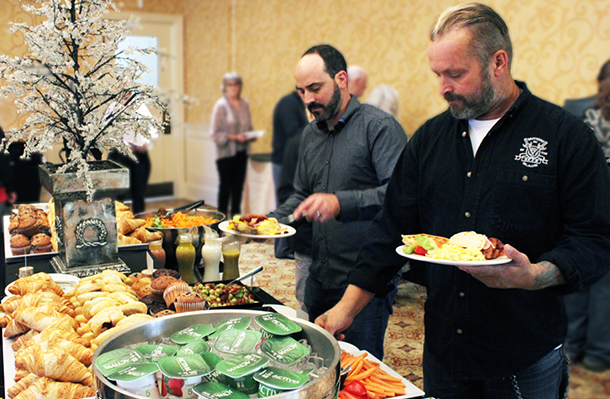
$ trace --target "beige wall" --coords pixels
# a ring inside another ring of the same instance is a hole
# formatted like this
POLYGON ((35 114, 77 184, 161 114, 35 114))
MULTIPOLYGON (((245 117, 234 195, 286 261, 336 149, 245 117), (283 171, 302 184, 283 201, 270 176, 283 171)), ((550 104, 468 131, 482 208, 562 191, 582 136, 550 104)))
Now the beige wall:
MULTIPOLYGON (((137 0, 118 0, 117 4, 125 11, 180 14, 184 16, 185 86, 186 93, 199 99, 199 104, 187 110, 187 123, 209 123, 212 106, 220 96, 220 84, 223 74, 233 69, 242 75, 244 82, 243 95, 251 104, 255 129, 265 129, 269 134, 254 145, 255 152, 270 152, 272 110, 278 99, 294 87, 293 69, 301 54, 313 44, 330 43, 343 52, 349 64, 359 64, 369 72, 369 88, 362 99, 378 84, 390 84, 400 93, 400 122, 409 135, 429 117, 445 109, 446 105, 438 93, 436 79, 428 67, 426 51, 429 31, 436 16, 445 8, 459 2, 448 0, 432 1, 420 0, 142 0, 143 8, 139 8, 137 0)), ((610 57, 610 0, 497 0, 486 2, 499 12, 508 23, 514 46, 513 74, 516 79, 525 80, 534 94, 561 105, 565 99, 590 95, 596 91, 595 78, 601 64, 610 57)), ((18 54, 23 51, 22 42, 8 33, 7 22, 16 18, 27 19, 17 8, 18 0, 0 0, 0 53, 18 54)), ((0 123, 11 122, 11 112, 5 104, 0 104, 0 123)))

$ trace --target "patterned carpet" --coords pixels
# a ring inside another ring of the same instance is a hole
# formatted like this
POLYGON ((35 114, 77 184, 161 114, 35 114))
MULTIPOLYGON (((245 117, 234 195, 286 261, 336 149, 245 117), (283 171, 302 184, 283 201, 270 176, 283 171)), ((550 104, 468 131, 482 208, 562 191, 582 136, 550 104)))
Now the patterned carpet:
MULTIPOLYGON (((423 303, 426 297, 425 289, 420 286, 405 282, 400 285, 394 308, 394 313, 390 319, 385 342, 385 353, 384 362, 419 388, 423 389, 421 362, 424 335, 423 320, 423 303)), ((240 269, 242 274, 262 265, 265 269, 256 275, 257 282, 263 289, 286 305, 294 308, 298 306, 294 294, 294 261, 276 259, 273 254, 273 245, 271 240, 264 243, 248 243, 243 246, 240 261, 240 269)), ((590 372, 578 365, 571 366, 569 399, 610 399, 610 371, 599 373, 590 372)))

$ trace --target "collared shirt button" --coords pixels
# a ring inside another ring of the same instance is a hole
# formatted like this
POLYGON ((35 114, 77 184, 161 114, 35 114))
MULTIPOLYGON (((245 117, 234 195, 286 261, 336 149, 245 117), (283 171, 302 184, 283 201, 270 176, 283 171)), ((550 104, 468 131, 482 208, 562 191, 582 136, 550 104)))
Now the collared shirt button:
POLYGON ((529 179, 527 175, 524 175, 522 178, 522 180, 525 182, 529 180, 527 179, 529 179))
POLYGON ((467 176, 469 179, 472 175, 472 172, 468 171, 470 172, 467 172, 467 176))
POLYGON ((324 240, 325 236, 323 234, 321 237, 320 235, 320 240, 324 240))
POLYGON ((457 328, 459 329, 456 330, 457 334, 462 334, 463 333, 462 329, 457 328))
POLYGON ((464 292, 460 292, 459 295, 460 297, 464 297, 465 295, 465 293, 464 292))
POLYGON ((327 259, 323 259, 322 262, 322 263, 326 263, 327 259))
POLYGON ((462 137, 466 137, 467 136, 467 132, 465 131, 463 132, 462 133, 462 137))
POLYGON ((326 190, 326 186, 324 186, 323 185, 322 190, 326 190))
POLYGON ((329 165, 329 161, 326 161, 325 164, 328 165, 329 165))
POLYGON ((465 214, 464 214, 466 218, 470 218, 471 215, 470 212, 465 212, 465 214))

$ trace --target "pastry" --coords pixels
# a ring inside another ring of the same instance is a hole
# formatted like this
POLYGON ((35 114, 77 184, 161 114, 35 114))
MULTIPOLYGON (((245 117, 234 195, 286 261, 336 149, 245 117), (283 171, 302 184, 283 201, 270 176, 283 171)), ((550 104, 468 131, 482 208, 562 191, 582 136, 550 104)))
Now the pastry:
POLYGON ((175 270, 171 269, 158 269, 153 272, 152 276, 153 280, 161 276, 171 276, 177 279, 181 279, 180 273, 175 270))
POLYGON ((163 294, 165 289, 171 284, 179 280, 175 278, 170 276, 160 276, 152 281, 151 286, 152 292, 155 297, 163 301, 163 294))
POLYGON ((31 249, 33 253, 42 253, 51 252, 52 248, 51 237, 46 234, 40 233, 33 236, 31 240, 31 245, 32 245, 31 249))
POLYGON ((163 300, 164 298, 166 304, 169 308, 173 307, 175 299, 182 294, 188 292, 192 292, 192 288, 188 284, 182 280, 179 280, 170 284, 165 290, 163 296, 163 300))
POLYGON ((25 215, 19 216, 19 226, 18 228, 21 234, 31 237, 36 234, 40 232, 38 219, 37 219, 36 215, 27 214, 25 215))
POLYGON ((168 308, 166 304, 164 303, 155 302, 150 306, 148 308, 148 312, 150 315, 154 315, 159 312, 164 310, 168 310, 168 308))
POLYGON ((174 314, 176 313, 172 310, 166 309, 163 310, 153 314, 153 318, 157 318, 174 314))
POLYGON ((15 367, 21 369, 26 370, 41 377, 48 377, 59 381, 74 382, 80 382, 87 385, 93 384, 93 377, 90 371, 80 362, 70 355, 66 349, 59 347, 53 347, 44 349, 39 345, 32 345, 32 346, 20 349, 15 355, 15 367))
POLYGON ((209 305, 202 295, 198 293, 190 292, 186 292, 177 297, 174 301, 174 307, 177 313, 187 312, 192 311, 204 310, 209 309, 209 305))
POLYGON ((149 242, 163 239, 163 234, 159 232, 152 232, 147 230, 145 226, 140 226, 133 231, 129 236, 134 237, 144 243, 148 243, 149 242))
POLYGON ((24 255, 29 253, 31 248, 31 244, 30 239, 26 236, 22 234, 16 234, 11 236, 10 243, 12 254, 16 256, 24 255))
POLYGON ((33 399, 37 398, 54 399, 81 399, 95 396, 95 390, 88 386, 70 382, 55 381, 49 378, 44 377, 42 378, 37 378, 31 385, 14 397, 14 399, 33 399))

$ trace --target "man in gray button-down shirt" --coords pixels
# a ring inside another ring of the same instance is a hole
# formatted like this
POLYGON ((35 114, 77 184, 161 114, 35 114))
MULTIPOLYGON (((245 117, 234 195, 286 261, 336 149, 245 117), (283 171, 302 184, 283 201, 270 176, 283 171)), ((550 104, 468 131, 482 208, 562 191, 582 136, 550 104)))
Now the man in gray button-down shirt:
MULTIPOLYGON (((295 69, 296 88, 315 119, 303 132, 295 181, 295 193, 271 215, 279 217, 291 214, 297 219, 304 217, 313 222, 313 261, 310 267, 305 292, 305 302, 311 321, 337 303, 347 286, 347 274, 355 263, 359 248, 366 239, 366 232, 372 220, 382 207, 387 183, 407 140, 404 130, 392 116, 369 105, 361 104, 349 94, 345 58, 335 49, 327 44, 313 47, 305 53, 295 69)), ((394 295, 371 302, 369 311, 359 315, 360 322, 355 321, 346 333, 346 341, 370 352, 381 360, 383 356, 383 340, 394 295)))

